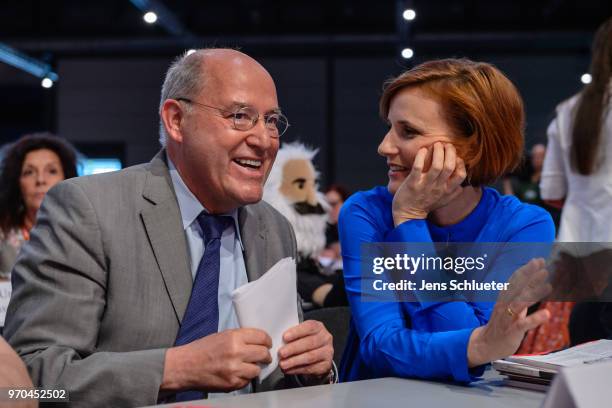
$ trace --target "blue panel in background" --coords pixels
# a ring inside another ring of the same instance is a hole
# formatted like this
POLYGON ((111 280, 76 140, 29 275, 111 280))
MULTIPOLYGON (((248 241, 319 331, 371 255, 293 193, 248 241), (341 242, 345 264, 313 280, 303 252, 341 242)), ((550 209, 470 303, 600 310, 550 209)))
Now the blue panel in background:
POLYGON ((80 160, 79 171, 79 176, 103 173, 108 172, 120 170, 122 167, 121 161, 116 158, 96 158, 94 159, 84 159, 80 160))

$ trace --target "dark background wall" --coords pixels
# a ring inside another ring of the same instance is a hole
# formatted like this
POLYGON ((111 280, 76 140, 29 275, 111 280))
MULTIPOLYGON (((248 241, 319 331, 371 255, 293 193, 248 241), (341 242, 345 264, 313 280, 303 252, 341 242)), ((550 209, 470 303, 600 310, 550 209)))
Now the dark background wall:
MULTIPOLYGON (((316 162, 323 176, 322 184, 337 181, 353 189, 363 189, 386 181, 385 160, 377 155, 376 149, 385 132, 385 127, 378 116, 378 101, 384 80, 402 71, 403 67, 393 58, 374 57, 368 58, 265 57, 260 59, 276 80, 280 104, 290 120, 291 126, 282 142, 298 140, 320 149, 316 162)), ((59 134, 82 146, 101 145, 123 146, 124 161, 128 165, 150 160, 159 148, 157 111, 161 84, 171 58, 66 58, 59 61, 58 72, 62 79, 56 89, 57 107, 57 129, 59 134)), ((526 145, 546 141, 546 128, 553 117, 555 105, 580 89, 580 75, 588 69, 587 56, 573 54, 543 55, 473 54, 471 58, 490 62, 498 66, 517 85, 524 99, 527 114, 526 145)), ((414 62, 431 58, 423 55, 414 62)), ((432 55, 432 59, 446 55, 432 55)))
POLYGON ((86 156, 118 155, 126 166, 149 160, 159 148, 157 106, 164 73, 172 59, 187 49, 205 46, 237 46, 263 63, 276 80, 280 102, 292 125, 283 141, 298 140, 321 149, 315 161, 322 174, 321 185, 336 181, 356 190, 383 183, 386 179, 385 161, 375 151, 385 131, 377 107, 383 81, 412 65, 432 58, 465 57, 494 63, 508 75, 523 95, 527 115, 526 146, 546 140, 545 131, 558 103, 581 89, 580 76, 588 70, 589 48, 595 29, 612 14, 612 2, 597 0, 379 0, 291 0, 236 0, 229 2, 150 0, 161 19, 154 26, 142 22, 143 11, 127 0, 84 1, 68 0, 57 2, 29 0, 0 7, 0 41, 51 66, 61 78, 50 90, 41 88, 40 79, 0 63, 0 144, 13 140, 26 132, 49 129, 71 140, 86 156), (414 7, 418 17, 410 23, 401 19, 402 9, 414 7), (399 50, 408 45, 416 52, 413 60, 401 60, 399 50))

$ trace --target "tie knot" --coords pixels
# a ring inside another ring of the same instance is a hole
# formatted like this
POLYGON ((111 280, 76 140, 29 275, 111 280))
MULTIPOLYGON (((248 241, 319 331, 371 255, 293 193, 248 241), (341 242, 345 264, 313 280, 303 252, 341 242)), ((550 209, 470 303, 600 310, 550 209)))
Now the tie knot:
POLYGON ((220 239, 224 230, 229 227, 233 224, 233 220, 231 216, 217 215, 213 215, 203 212, 198 216, 197 220, 201 228, 204 240, 207 243, 215 239, 220 239))

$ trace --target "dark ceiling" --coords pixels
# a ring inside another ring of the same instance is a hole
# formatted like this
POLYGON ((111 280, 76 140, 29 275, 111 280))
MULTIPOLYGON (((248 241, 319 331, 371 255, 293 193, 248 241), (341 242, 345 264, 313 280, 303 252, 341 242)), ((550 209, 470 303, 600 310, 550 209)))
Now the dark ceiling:
POLYGON ((612 14, 612 1, 598 0, 569 1, 565 0, 434 0, 409 1, 337 0, 324 1, 290 0, 242 0, 220 1, 188 0, 158 0, 173 14, 185 35, 172 35, 159 24, 149 25, 143 21, 141 11, 128 0, 85 1, 81 0, 47 1, 37 0, 4 1, 0 9, 0 41, 36 55, 49 51, 56 55, 114 52, 148 53, 175 52, 175 46, 222 45, 250 45, 274 46, 277 51, 286 52, 289 46, 339 44, 341 48, 392 44, 398 40, 397 10, 403 4, 412 3, 418 18, 410 24, 410 38, 417 43, 432 44, 450 41, 469 42, 478 46, 480 42, 492 41, 496 44, 509 38, 521 40, 528 44, 539 38, 549 38, 563 46, 583 46, 589 43, 592 32, 606 18, 612 14))
MULTIPOLYGON (((395 32, 395 20, 396 0, 346 0, 324 1, 290 0, 242 0, 220 1, 188 0, 164 0, 163 4, 174 13, 190 32, 199 36, 239 35, 372 34, 391 34, 395 32)), ((562 0, 418 0, 412 2, 419 16, 413 23, 415 31, 430 32, 530 31, 591 30, 612 13, 612 2, 603 0, 566 1, 562 0)), ((0 11, 0 37, 7 39, 69 38, 132 37, 144 38, 165 35, 164 30, 158 26, 149 26, 142 21, 142 13, 128 0, 110 0, 98 1, 66 0, 61 1, 35 0, 5 1, 0 11)))

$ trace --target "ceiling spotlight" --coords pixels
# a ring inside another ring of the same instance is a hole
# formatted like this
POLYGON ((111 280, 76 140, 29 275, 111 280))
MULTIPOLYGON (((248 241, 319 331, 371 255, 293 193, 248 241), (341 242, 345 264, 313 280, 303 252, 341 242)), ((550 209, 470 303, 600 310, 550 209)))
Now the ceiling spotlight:
POLYGON ((414 20, 416 16, 416 14, 415 10, 411 9, 406 9, 403 13, 402 15, 405 20, 410 21, 414 20))
POLYGON ((47 89, 51 88, 53 85, 53 81, 50 79, 46 77, 41 81, 42 88, 43 87, 47 89))
POLYGON ((144 21, 149 24, 152 24, 156 22, 158 18, 156 13, 150 11, 146 13, 145 13, 143 17, 144 21))
POLYGON ((582 75, 580 79, 583 84, 587 84, 591 83, 592 79, 591 75, 587 73, 586 73, 582 75))
POLYGON ((401 52, 401 56, 406 59, 409 59, 413 57, 414 53, 412 49, 410 48, 404 48, 401 52))
POLYGON ((186 54, 189 55, 190 55, 196 52, 196 50, 194 49, 189 49, 186 54))

